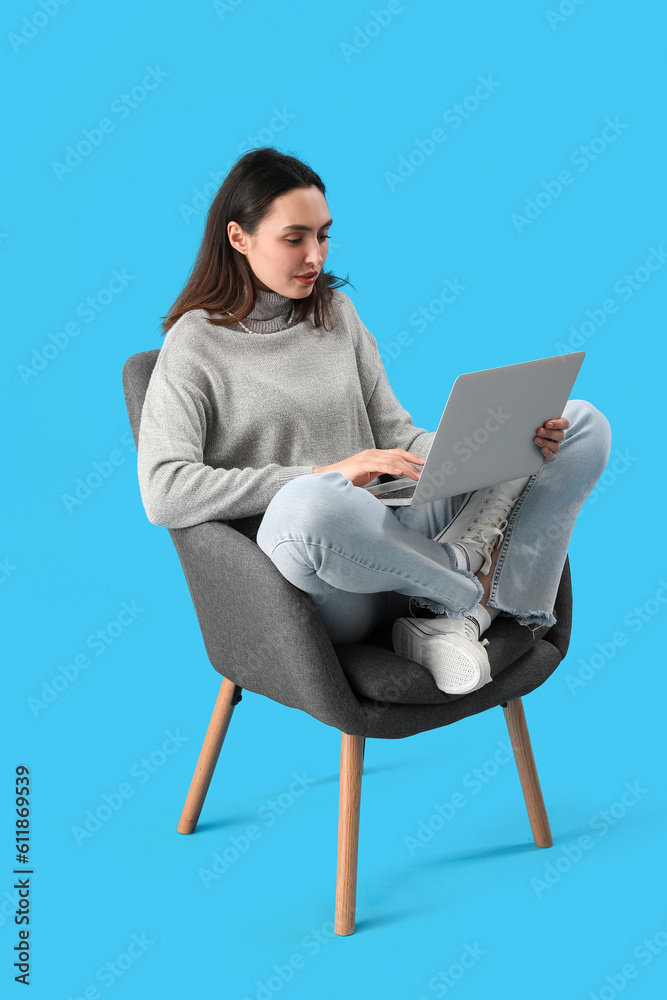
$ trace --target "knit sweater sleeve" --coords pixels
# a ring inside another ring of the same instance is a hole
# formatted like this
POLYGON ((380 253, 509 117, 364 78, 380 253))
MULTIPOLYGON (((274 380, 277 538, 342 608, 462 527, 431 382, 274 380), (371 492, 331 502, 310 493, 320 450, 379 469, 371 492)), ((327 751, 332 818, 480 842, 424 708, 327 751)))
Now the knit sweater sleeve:
POLYGON ((366 408, 377 449, 401 448, 426 458, 437 432, 415 426, 411 416, 398 400, 391 387, 380 354, 376 338, 363 324, 350 300, 348 300, 352 313, 351 320, 355 333, 358 368, 366 400, 366 408))
POLYGON ((281 486, 297 476, 312 473, 312 466, 282 466, 272 463, 261 468, 215 468, 203 462, 203 444, 212 415, 209 401, 200 388, 182 376, 176 377, 163 373, 157 365, 151 378, 142 411, 138 444, 138 475, 141 496, 147 516, 152 523, 170 528, 178 528, 212 520, 232 520, 262 513, 281 486))

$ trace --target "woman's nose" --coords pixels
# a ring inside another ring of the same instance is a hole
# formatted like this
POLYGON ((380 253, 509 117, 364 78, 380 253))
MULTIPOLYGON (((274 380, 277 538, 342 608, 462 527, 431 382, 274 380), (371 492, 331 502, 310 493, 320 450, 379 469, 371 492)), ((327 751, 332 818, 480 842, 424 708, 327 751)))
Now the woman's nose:
POLYGON ((325 256, 322 245, 316 242, 315 244, 309 244, 308 251, 306 255, 307 262, 312 264, 319 269, 324 262, 325 256))

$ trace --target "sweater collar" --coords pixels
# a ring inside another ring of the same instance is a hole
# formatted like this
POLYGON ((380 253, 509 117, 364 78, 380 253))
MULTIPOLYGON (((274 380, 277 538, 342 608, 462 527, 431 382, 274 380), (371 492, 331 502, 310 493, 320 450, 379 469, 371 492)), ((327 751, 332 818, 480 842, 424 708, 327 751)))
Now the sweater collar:
POLYGON ((269 322, 278 319, 286 319, 293 304, 294 300, 288 297, 273 291, 257 290, 255 303, 253 309, 247 318, 253 321, 269 322))
MULTIPOLYGON (((294 300, 288 297, 272 291, 266 291, 257 289, 255 295, 255 303, 253 309, 243 321, 253 333, 264 334, 277 333, 286 328, 290 309, 296 304, 294 300)), ((238 322, 230 325, 229 329, 239 332, 247 332, 238 322)), ((293 316, 290 326, 295 325, 293 316)))
MULTIPOLYGON (((253 309, 243 321, 253 333, 266 334, 279 332, 286 328, 292 307, 296 310, 299 301, 272 291, 266 291, 258 289, 255 292, 255 301, 253 309)), ((235 332, 247 332, 238 322, 227 325, 227 328, 235 332)), ((294 312, 289 327, 297 325, 294 312)), ((218 316, 227 315, 219 312, 215 312, 212 314, 218 316)))

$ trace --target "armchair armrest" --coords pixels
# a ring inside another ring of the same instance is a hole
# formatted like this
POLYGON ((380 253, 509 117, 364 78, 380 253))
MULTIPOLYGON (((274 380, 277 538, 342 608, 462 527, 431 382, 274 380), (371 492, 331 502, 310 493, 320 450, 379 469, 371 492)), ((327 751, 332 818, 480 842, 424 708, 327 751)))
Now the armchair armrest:
POLYGON ((566 557, 554 606, 554 613, 557 619, 556 624, 549 629, 543 638, 559 649, 561 660, 565 658, 569 647, 571 635, 573 609, 572 604, 572 589, 569 553, 566 557))
POLYGON ((365 716, 346 679, 327 632, 310 597, 287 581, 257 544, 223 521, 210 521, 183 528, 168 529, 177 551, 187 581, 210 662, 217 671, 245 689, 264 695, 284 705, 302 710, 326 724, 352 735, 362 734, 366 728, 365 716))

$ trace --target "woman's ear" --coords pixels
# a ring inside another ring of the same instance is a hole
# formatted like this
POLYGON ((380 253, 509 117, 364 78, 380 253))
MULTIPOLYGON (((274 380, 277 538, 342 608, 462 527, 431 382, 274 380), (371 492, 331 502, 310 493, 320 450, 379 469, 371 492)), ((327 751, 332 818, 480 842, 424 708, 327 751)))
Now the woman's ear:
POLYGON ((228 223, 227 232, 230 243, 233 248, 244 254, 247 254, 247 248, 245 240, 245 235, 238 223, 232 221, 228 223))

